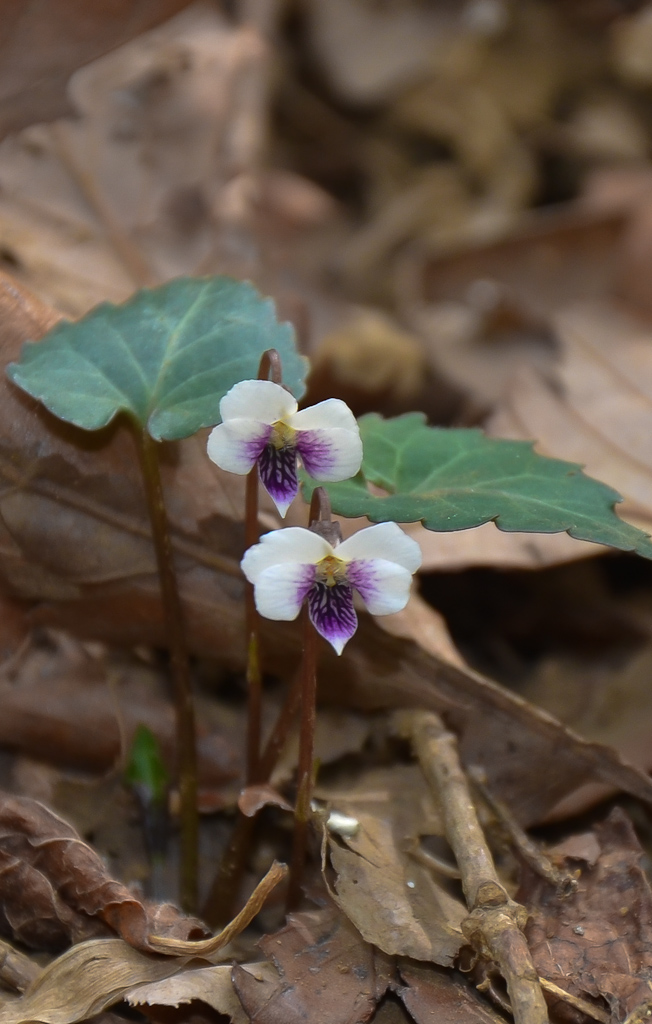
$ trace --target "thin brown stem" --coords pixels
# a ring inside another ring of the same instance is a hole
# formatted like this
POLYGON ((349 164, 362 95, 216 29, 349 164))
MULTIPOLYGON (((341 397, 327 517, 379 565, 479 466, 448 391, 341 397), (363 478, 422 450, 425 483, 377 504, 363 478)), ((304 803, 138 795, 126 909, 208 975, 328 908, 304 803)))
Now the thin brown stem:
MULTIPOLYGON (((261 781, 259 760, 260 756, 262 709, 262 676, 260 660, 259 619, 255 604, 254 586, 247 581, 245 587, 245 624, 247 648, 247 661, 246 674, 248 707, 247 718, 247 737, 246 782, 250 785, 261 781)), ((247 549, 259 541, 258 504, 259 477, 256 463, 247 476, 245 500, 245 545, 247 549)), ((279 354, 276 349, 269 349, 263 353, 259 363, 258 380, 268 380, 271 375, 272 382, 280 385, 282 380, 282 368, 279 354)))
POLYGON ((311 808, 314 770, 314 739, 316 716, 316 679, 318 640, 317 634, 309 618, 308 609, 303 609, 303 632, 304 644, 301 674, 301 708, 297 795, 295 809, 295 820, 289 882, 286 908, 290 910, 297 906, 301 895, 301 883, 306 855, 311 808))
MULTIPOLYGON (((259 781, 259 763, 261 736, 262 698, 262 679, 260 663, 259 638, 259 617, 256 609, 253 584, 247 581, 245 585, 245 622, 247 645, 246 681, 247 685, 247 743, 246 782, 250 785, 259 781)), ((259 537, 258 514, 258 468, 255 464, 249 473, 246 484, 245 513, 245 541, 247 549, 258 542, 259 537)))
MULTIPOLYGON (((255 603, 255 588, 248 580, 245 585, 245 627, 247 647, 246 677, 247 699, 246 785, 268 781, 291 724, 292 716, 282 711, 272 738, 278 733, 281 745, 276 753, 268 747, 262 759, 260 753, 262 729, 262 676, 260 659, 259 618, 255 603)), ((214 927, 223 925, 231 918, 255 829, 255 817, 248 818, 238 810, 235 825, 229 842, 223 854, 203 910, 204 919, 214 927)), ((259 477, 257 463, 252 468, 247 477, 245 499, 245 545, 247 550, 259 541, 258 503, 259 477)), ((270 377, 273 383, 282 385, 282 366, 277 349, 269 349, 263 353, 259 364, 258 379, 267 381, 270 377)))
MULTIPOLYGON (((233 916, 249 851, 255 832, 256 816, 246 817, 239 808, 236 813, 236 819, 229 843, 223 855, 208 896, 202 910, 202 917, 212 928, 223 927, 233 916)), ((259 781, 264 783, 269 780, 287 740, 300 706, 302 677, 300 670, 293 679, 261 758, 259 768, 259 781)))
POLYGON ((188 911, 195 911, 197 903, 198 869, 197 755, 194 707, 182 607, 174 565, 173 554, 161 480, 157 445, 145 428, 138 432, 138 444, 159 576, 175 693, 177 756, 177 771, 180 800, 181 847, 179 888, 181 906, 188 911))

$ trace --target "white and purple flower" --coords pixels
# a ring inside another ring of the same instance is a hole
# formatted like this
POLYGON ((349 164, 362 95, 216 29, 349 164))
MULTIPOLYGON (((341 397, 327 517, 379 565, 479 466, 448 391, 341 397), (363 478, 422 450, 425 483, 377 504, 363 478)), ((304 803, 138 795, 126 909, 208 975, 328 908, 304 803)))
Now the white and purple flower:
POLYGON ((298 491, 297 455, 311 476, 320 481, 340 481, 354 476, 361 466, 362 446, 357 421, 348 406, 338 399, 330 399, 301 411, 292 395, 281 386, 270 381, 249 380, 236 383, 220 402, 221 423, 211 431, 207 448, 209 457, 221 468, 235 474, 246 475, 257 462, 261 480, 283 517, 298 491))
POLYGON ((357 629, 357 617, 353 603, 353 591, 357 591, 369 611, 377 616, 401 611, 408 601, 412 576, 421 565, 421 552, 418 544, 391 521, 363 529, 335 547, 317 533, 304 528, 291 527, 263 535, 259 543, 248 549, 241 563, 245 576, 254 586, 256 606, 262 616, 276 620, 292 620, 297 617, 303 603, 307 599, 310 618, 316 629, 339 654, 357 629))

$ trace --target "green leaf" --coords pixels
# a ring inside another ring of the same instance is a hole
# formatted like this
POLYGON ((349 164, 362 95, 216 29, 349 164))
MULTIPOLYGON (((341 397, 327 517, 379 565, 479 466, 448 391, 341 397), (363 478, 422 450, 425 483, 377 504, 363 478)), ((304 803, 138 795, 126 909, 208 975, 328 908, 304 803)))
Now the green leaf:
POLYGON ((303 395, 307 361, 297 353, 291 324, 277 322, 273 300, 263 298, 250 284, 223 277, 202 279, 180 278, 155 289, 139 291, 123 305, 101 304, 77 322, 58 323, 41 342, 24 344, 19 361, 6 368, 10 378, 57 416, 87 430, 100 429, 122 411, 148 430, 155 439, 178 440, 219 421, 219 400, 237 381, 256 377, 262 352, 276 347, 282 360, 284 382, 298 399, 303 395))
MULTIPOLYGON (((613 509, 622 499, 615 490, 585 475, 578 465, 537 455, 529 442, 493 439, 474 429, 429 428, 422 414, 414 413, 386 420, 375 414, 366 415, 359 421, 364 450, 361 472, 353 479, 327 486, 334 512, 347 517, 367 516, 371 521, 421 522, 432 531, 464 530, 492 520, 503 531, 550 533, 567 531, 574 538, 597 542, 652 558, 652 542, 646 534, 621 520, 613 509), (371 495, 367 485, 372 484, 388 492, 386 496, 371 495)), ((317 483, 304 475, 304 487, 309 497, 317 483)))
POLYGON ((127 764, 125 770, 125 780, 132 788, 136 788, 146 803, 163 803, 166 797, 169 777, 163 761, 159 741, 149 728, 140 723, 135 732, 127 764))

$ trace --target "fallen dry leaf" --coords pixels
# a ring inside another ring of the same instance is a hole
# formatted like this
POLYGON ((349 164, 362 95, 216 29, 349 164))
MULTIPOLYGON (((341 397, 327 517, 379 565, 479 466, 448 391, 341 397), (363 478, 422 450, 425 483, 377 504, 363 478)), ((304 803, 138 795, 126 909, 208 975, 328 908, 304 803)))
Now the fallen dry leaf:
POLYGON ((249 24, 235 25, 210 2, 197 3, 168 22, 75 73, 69 89, 78 118, 32 126, 0 143, 0 241, 5 259, 29 286, 63 312, 77 317, 102 300, 122 301, 136 288, 188 274, 225 273, 259 280, 258 247, 273 246, 275 268, 289 239, 293 255, 304 237, 331 215, 333 204, 317 186, 280 169, 267 173, 258 157, 267 109, 258 99, 265 79, 266 48, 259 32, 249 24))
POLYGON ((3 35, 0 47, 0 136, 36 121, 47 120, 73 111, 66 90, 69 76, 78 68, 175 14, 192 0, 112 0, 89 5, 82 0, 60 0, 44 6, 35 0, 7 0, 3 6, 3 35))
POLYGON ((65 821, 37 801, 5 794, 0 795, 0 871, 2 875, 2 891, 0 901, 4 923, 18 940, 38 948, 59 948, 67 942, 106 932, 105 924, 117 932, 132 946, 145 950, 151 949, 150 938, 152 934, 186 939, 206 934, 200 921, 184 917, 171 905, 143 905, 123 884, 111 879, 102 860, 65 821))
POLYGON ((328 843, 331 863, 336 875, 333 897, 365 939, 386 953, 450 966, 465 940, 460 928, 461 921, 466 917, 466 906, 458 896, 452 895, 447 881, 413 856, 421 835, 443 836, 443 828, 428 787, 416 765, 395 765, 386 769, 373 769, 339 787, 317 788, 316 795, 327 802, 329 809, 357 822, 357 827, 343 832, 331 831, 328 843))
MULTIPOLYGON (((125 1002, 147 1014, 147 1007, 176 1007, 197 1002, 207 1005, 219 1013, 229 1017, 234 1024, 248 1024, 250 1018, 245 1013, 234 989, 232 981, 232 964, 223 964, 195 969, 188 968, 163 979, 138 985, 123 994, 125 1002)), ((265 964, 257 964, 253 966, 254 974, 264 968, 265 964)))
MULTIPOLYGON (((159 935, 150 936, 152 948, 167 955, 158 957, 134 948, 120 939, 93 940, 76 945, 51 963, 38 976, 21 997, 6 1001, 0 1008, 0 1024, 25 1024, 36 1021, 45 1024, 75 1024, 121 1000, 126 993, 138 985, 173 976, 191 960, 199 959, 212 960, 246 927, 259 912, 268 896, 278 883, 287 877, 287 867, 274 862, 241 911, 220 933, 208 939, 193 941, 159 935)), ((153 926, 173 932, 175 908, 160 906, 152 917, 153 926)))
POLYGON ((79 943, 45 968, 21 998, 6 1001, 0 1008, 0 1024, 25 1024, 36 1021, 46 1024, 72 1024, 86 1019, 120 1001, 125 993, 137 985, 171 976, 181 970, 187 960, 168 957, 155 957, 141 952, 119 939, 103 939, 79 943))
POLYGON ((432 966, 427 968, 420 965, 406 964, 400 964, 399 973, 405 985, 397 988, 397 992, 416 1024, 431 1024, 435 1021, 439 1024, 503 1024, 504 1018, 494 1011, 469 984, 465 984, 462 978, 432 966))
POLYGON ((555 317, 560 353, 551 382, 525 369, 518 374, 501 407, 488 423, 488 430, 496 436, 537 438, 537 449, 547 455, 582 463, 587 473, 613 486, 625 499, 618 513, 644 530, 652 531, 652 462, 645 442, 652 425, 652 337, 648 327, 609 304, 569 306, 555 317))
MULTIPOLYGON (((159 674, 146 666, 134 664, 113 665, 79 650, 73 652, 71 643, 57 645, 55 638, 40 646, 35 642, 15 666, 10 662, 4 672, 0 668, 0 699, 3 709, 0 725, 0 744, 29 756, 55 764, 98 772, 110 771, 128 750, 139 725, 146 725, 159 740, 166 764, 171 768, 174 763, 175 735, 174 706, 159 674)), ((226 782, 240 777, 243 738, 234 733, 233 724, 221 728, 204 705, 198 736, 200 789, 217 789, 226 782)))
MULTIPOLYGON (((568 726, 588 739, 615 748, 629 763, 649 772, 652 768, 652 756, 649 739, 649 723, 652 716, 652 694, 649 681, 652 668, 652 650, 646 646, 633 654, 626 662, 615 665, 603 662, 588 664, 578 663, 577 658, 552 658, 542 661, 523 686, 520 694, 535 704, 553 713, 568 726)), ((593 784, 570 795, 557 810, 564 818, 583 811, 609 793, 608 788, 593 784)))
MULTIPOLYGON (((524 364, 514 369, 501 401, 485 426, 493 436, 534 441, 541 454, 581 464, 588 474, 614 487, 625 499, 617 508, 620 516, 647 532, 652 532, 652 465, 646 440, 652 427, 652 335, 648 326, 612 303, 595 302, 562 307, 552 318, 559 355, 543 370, 524 364)), ((492 565, 535 568, 599 554, 605 548, 582 541, 570 546, 566 536, 508 535, 496 530, 492 523, 478 529, 442 536, 410 526, 409 531, 423 547, 425 569, 456 568, 472 565, 492 565)))
POLYGON ((259 964, 250 969, 236 965, 233 970, 233 983, 247 1015, 260 1024, 300 1024, 308 1019, 318 1024, 362 1024, 371 1017, 390 980, 384 970, 378 971, 373 948, 363 941, 347 919, 332 907, 291 914, 285 927, 272 935, 265 936, 259 944, 265 956, 273 963, 275 970, 258 973, 259 964))
POLYGON ((506 803, 525 826, 542 820, 560 800, 591 779, 634 793, 645 801, 650 800, 651 782, 645 774, 625 764, 612 749, 583 741, 572 732, 563 729, 553 717, 477 673, 438 658, 408 642, 382 632, 370 618, 361 616, 358 631, 341 658, 323 652, 320 673, 322 699, 367 709, 417 707, 440 712, 458 735, 464 765, 480 765, 486 772, 489 788, 506 803))
MULTIPOLYGON (((643 853, 629 819, 621 809, 617 808, 593 832, 599 847, 597 860, 590 846, 588 862, 584 849, 561 847, 556 863, 577 875, 577 891, 563 897, 550 884, 524 867, 518 898, 526 903, 531 915, 526 931, 536 968, 541 975, 571 993, 608 1006, 614 1022, 622 1020, 638 1008, 646 1008, 650 1000, 649 978, 652 967, 652 893, 640 863, 643 853)), ((554 1013, 563 1020, 577 1020, 575 1016, 564 1015, 564 1003, 553 1001, 554 1013)))
POLYGON ((238 809, 247 817, 255 817, 263 807, 270 806, 277 807, 292 813, 293 808, 278 791, 268 784, 246 786, 241 792, 238 799, 238 809))

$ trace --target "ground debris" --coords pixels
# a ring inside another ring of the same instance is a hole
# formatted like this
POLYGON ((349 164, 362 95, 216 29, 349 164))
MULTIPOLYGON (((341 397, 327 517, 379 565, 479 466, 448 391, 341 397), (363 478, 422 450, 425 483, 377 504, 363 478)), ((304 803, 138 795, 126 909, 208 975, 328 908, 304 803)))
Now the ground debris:
POLYGON ((370 1019, 390 980, 385 961, 378 961, 373 949, 343 915, 332 906, 290 915, 286 926, 278 932, 264 937, 259 944, 265 956, 273 962, 274 968, 257 975, 258 964, 251 968, 236 966, 233 975, 235 988, 249 1017, 260 1024, 300 1024, 310 1019, 315 1024, 361 1024, 370 1019))
POLYGON ((208 934, 199 920, 183 917, 173 905, 143 904, 121 883, 112 879, 98 854, 63 820, 37 801, 0 793, 0 876, 2 880, 0 895, 1 920, 3 927, 19 941, 38 949, 60 949, 71 941, 76 942, 98 935, 120 934, 130 945, 143 950, 151 949, 149 938, 152 934, 180 939, 199 938, 208 934))
MULTIPOLYGON (((616 807, 606 820, 596 826, 584 843, 562 844, 558 856, 559 865, 577 874, 577 891, 561 897, 548 882, 524 867, 518 898, 527 904, 531 917, 526 930, 535 965, 541 975, 571 993, 596 1002, 598 1007, 608 1006, 614 1024, 649 1001, 652 976, 652 892, 640 864, 643 853, 628 816, 616 807), (595 858, 595 841, 600 848, 595 858)), ((561 1019, 576 1022, 580 1018, 571 1010, 553 1000, 554 1013, 561 1019)))

